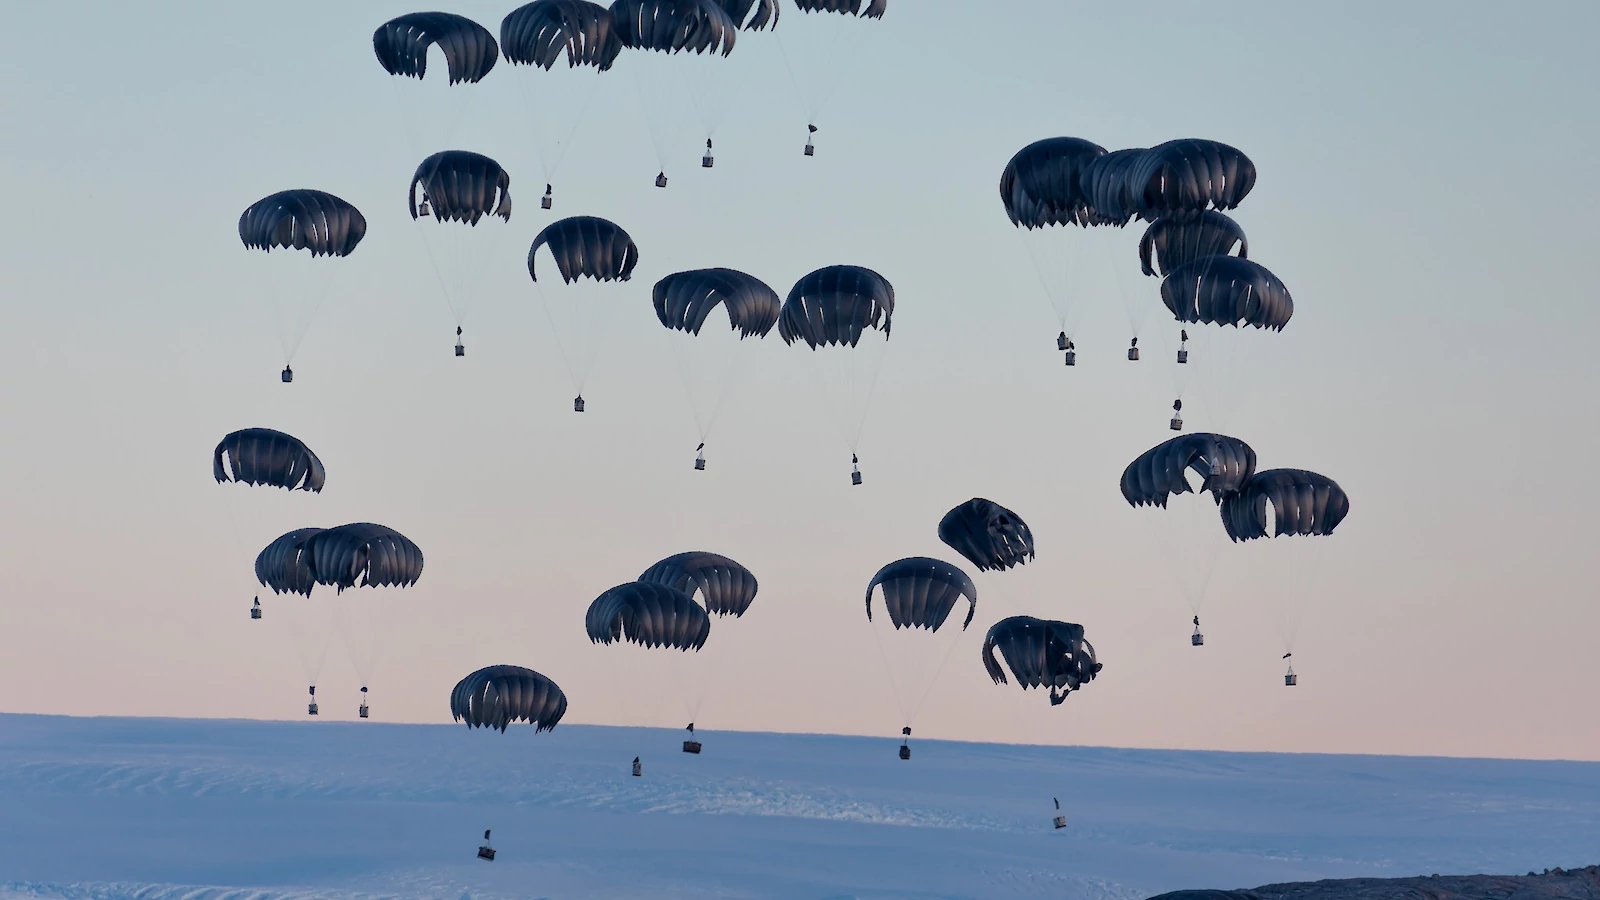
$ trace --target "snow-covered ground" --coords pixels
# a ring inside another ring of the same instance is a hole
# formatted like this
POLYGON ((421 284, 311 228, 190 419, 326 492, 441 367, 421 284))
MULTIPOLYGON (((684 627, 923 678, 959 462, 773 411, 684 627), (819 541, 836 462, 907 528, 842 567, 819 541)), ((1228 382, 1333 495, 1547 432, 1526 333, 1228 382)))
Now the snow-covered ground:
POLYGON ((1600 764, 1588 763, 1027 747, 917 740, 910 762, 897 760, 894 740, 818 735, 702 733, 706 751, 698 757, 679 753, 682 732, 566 725, 547 735, 516 727, 503 736, 459 727, 322 722, 90 719, 0 715, 0 898, 92 898, 533 897, 1138 897, 1178 887, 1237 886, 1332 876, 1522 871, 1600 861, 1600 764), (492 828, 499 858, 490 864, 473 858, 484 828, 492 828), (1051 797, 1060 796, 1070 826, 1053 831, 1051 797), (644 778, 628 776, 633 756, 643 756, 644 778))

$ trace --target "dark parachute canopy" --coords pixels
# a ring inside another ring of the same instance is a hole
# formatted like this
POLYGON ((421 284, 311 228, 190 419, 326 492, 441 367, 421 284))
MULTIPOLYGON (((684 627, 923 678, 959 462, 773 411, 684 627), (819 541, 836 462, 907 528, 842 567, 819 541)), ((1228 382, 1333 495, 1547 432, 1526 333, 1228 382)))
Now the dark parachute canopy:
POLYGON ((1028 229, 1034 229, 1052 225, 1090 225, 1090 205, 1082 187, 1082 175, 1088 164, 1107 153, 1103 147, 1081 138, 1057 137, 1037 141, 1023 148, 1006 164, 1000 183, 1000 194, 1008 216, 1014 225, 1028 229))
POLYGON ((320 459, 301 441, 286 433, 264 428, 250 428, 227 434, 214 450, 213 471, 215 480, 220 483, 230 481, 252 485, 267 485, 293 490, 321 491, 325 482, 325 469, 320 459))
POLYGON ((624 640, 647 647, 668 647, 684 651, 701 649, 710 631, 710 617, 687 593, 665 584, 642 582, 632 582, 611 588, 599 596, 590 606, 586 615, 586 630, 592 642, 607 644, 624 640))
POLYGON ((725 268, 713 268, 674 273, 658 281, 653 290, 653 301, 658 320, 667 328, 698 335, 708 315, 720 303, 726 310, 732 329, 739 332, 741 338, 753 336, 764 337, 777 322, 782 306, 780 299, 774 290, 759 279, 742 272, 725 268))
POLYGON ((988 630, 981 652, 985 669, 996 684, 1007 683, 1006 675, 994 653, 997 646, 1018 683, 1024 689, 1042 687, 1049 688, 1051 705, 1059 705, 1068 695, 1094 679, 1103 666, 1096 661, 1093 647, 1085 640, 1083 627, 1076 624, 1024 616, 1014 616, 1001 620, 988 630))
POLYGON ((708 613, 721 616, 742 616, 753 602, 758 589, 757 579, 748 569, 730 558, 710 552, 694 551, 674 555, 659 561, 640 575, 638 581, 665 585, 692 597, 697 589, 708 613))
POLYGON ((1095 158, 1084 165, 1080 178, 1080 189, 1087 204, 1087 224, 1123 227, 1131 220, 1136 210, 1136 206, 1127 175, 1139 162, 1145 151, 1141 147, 1111 151, 1095 158))
POLYGON ((921 627, 935 632, 941 627, 957 602, 964 596, 969 602, 969 608, 962 626, 963 630, 970 625, 976 609, 976 588, 970 577, 956 566, 936 559, 914 556, 893 562, 878 571, 869 584, 865 597, 867 617, 872 618, 871 600, 874 587, 882 587, 883 601, 895 629, 921 627))
POLYGON ((1235 542, 1267 537, 1268 512, 1270 507, 1274 523, 1274 537, 1289 535, 1330 535, 1349 512, 1349 498, 1336 482, 1320 474, 1299 469, 1272 469, 1256 473, 1240 491, 1224 498, 1220 510, 1224 526, 1230 538, 1235 542))
POLYGON ((1293 315, 1293 300, 1286 286, 1270 270, 1250 260, 1231 256, 1208 256, 1181 265, 1171 271, 1161 283, 1162 301, 1180 322, 1239 326, 1244 325, 1281 331, 1293 315))
POLYGON ((1248 258, 1248 242, 1242 229, 1233 219, 1222 213, 1209 210, 1174 213, 1157 219, 1149 225, 1141 239, 1139 250, 1142 270, 1147 275, 1168 275, 1178 266, 1206 257, 1229 255, 1237 245, 1239 258, 1248 258))
POLYGON ((510 723, 519 721, 534 725, 536 733, 553 729, 567 712, 568 700, 561 688, 547 677, 533 670, 513 665, 494 665, 476 671, 463 678, 452 690, 450 704, 453 720, 465 722, 470 728, 483 727, 504 732, 510 723))
POLYGON ((1148 221, 1176 212, 1235 208, 1249 194, 1256 180, 1256 170, 1251 160, 1240 151, 1220 142, 1192 138, 1169 141, 1144 151, 1127 172, 1127 184, 1137 214, 1148 221))
POLYGON ((381 25, 373 34, 374 49, 380 63, 388 73, 423 79, 425 72, 429 48, 436 44, 446 56, 450 84, 478 82, 488 74, 496 64, 499 51, 493 36, 485 27, 463 16, 441 12, 418 12, 400 16, 381 25))
POLYGON ((1035 556, 1033 537, 1027 524, 1014 512, 987 499, 974 498, 949 510, 938 525, 938 537, 982 571, 1001 570, 1024 564, 1035 556))
POLYGON ((685 51, 700 54, 710 51, 727 56, 734 48, 738 26, 717 0, 615 0, 611 7, 618 34, 624 46, 634 49, 674 53, 685 51))
POLYGON ((797 7, 804 12, 831 12, 861 16, 877 19, 882 18, 886 10, 887 0, 869 0, 863 10, 863 0, 795 0, 797 7))
POLYGON ((513 203, 509 195, 509 174, 492 158, 470 151, 452 150, 438 152, 426 158, 417 168, 410 186, 409 207, 413 219, 419 218, 417 188, 422 187, 423 197, 431 206, 431 214, 438 222, 455 221, 475 226, 484 215, 496 215, 509 222, 513 203))
POLYGON ((787 345, 801 339, 813 349, 827 345, 857 346, 866 328, 878 328, 888 339, 894 306, 894 289, 887 279, 873 270, 853 265, 835 265, 816 270, 803 277, 793 286, 781 309, 779 332, 787 345))
POLYGON ((257 556, 256 571, 259 582, 279 593, 291 592, 309 595, 314 584, 333 586, 339 591, 358 586, 409 586, 419 580, 423 566, 423 554, 412 541, 391 528, 371 523, 354 523, 327 529, 309 528, 289 532, 274 541, 257 556))
POLYGON ((1200 492, 1210 491, 1217 503, 1243 488, 1254 474, 1257 458, 1253 449, 1240 439, 1214 433, 1191 433, 1165 441, 1142 454, 1126 467, 1121 479, 1121 492, 1131 506, 1153 505, 1165 508, 1171 496, 1194 491, 1186 476, 1186 470, 1192 470, 1201 477, 1200 492))
POLYGON ((780 14, 780 0, 717 0, 735 25, 748 30, 762 30, 770 24, 775 28, 780 14))
POLYGON ((536 0, 512 11, 501 21, 500 48, 510 63, 531 65, 550 70, 565 50, 569 67, 593 66, 602 71, 609 70, 622 48, 611 10, 587 0, 536 0))
POLYGON ((352 204, 332 194, 312 189, 294 189, 275 193, 253 203, 240 216, 238 228, 244 247, 270 252, 274 248, 309 250, 313 256, 347 257, 364 237, 367 227, 366 219, 352 204))
POLYGON ((259 582, 264 586, 272 589, 275 594, 292 593, 309 596, 317 581, 316 573, 312 566, 310 555, 306 548, 306 541, 324 529, 318 528, 303 528, 291 531, 274 540, 258 554, 255 563, 255 572, 259 582))
POLYGON ((547 245, 565 283, 571 283, 584 276, 600 281, 628 281, 639 257, 638 249, 627 232, 614 223, 598 217, 578 216, 559 220, 548 225, 537 234, 528 253, 528 268, 531 278, 536 281, 535 256, 541 246, 547 245))

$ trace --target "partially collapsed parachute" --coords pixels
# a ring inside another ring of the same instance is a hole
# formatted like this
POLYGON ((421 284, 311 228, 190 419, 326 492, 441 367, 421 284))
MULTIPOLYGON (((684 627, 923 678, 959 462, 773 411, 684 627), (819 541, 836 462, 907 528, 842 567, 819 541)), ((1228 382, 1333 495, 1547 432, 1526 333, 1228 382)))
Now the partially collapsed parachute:
POLYGON ((835 265, 816 270, 801 278, 790 291, 781 309, 779 332, 787 345, 801 339, 812 348, 829 345, 856 346, 867 328, 877 328, 888 338, 894 306, 894 289, 887 279, 873 270, 852 265, 835 265))
POLYGON ((373 34, 373 46, 379 62, 389 74, 423 79, 425 72, 429 47, 437 45, 447 58, 450 84, 478 82, 492 70, 497 61, 499 49, 492 34, 485 27, 463 16, 441 12, 418 12, 400 16, 383 24, 373 34))
POLYGON ((705 610, 683 591, 664 584, 641 582, 631 582, 607 590, 590 605, 586 615, 586 631, 592 642, 607 644, 624 641, 648 647, 666 647, 684 651, 700 649, 708 638, 711 621, 705 610))
POLYGON ((558 220, 547 226, 535 237, 528 254, 528 268, 531 278, 536 281, 535 256, 540 246, 548 246, 564 282, 571 283, 584 276, 600 281, 628 281, 639 257, 638 249, 627 232, 614 223, 598 217, 580 216, 558 220))
POLYGON ((496 665, 477 670, 460 681, 452 691, 450 705, 454 721, 464 721, 470 728, 483 727, 504 732, 509 724, 519 721, 534 725, 536 733, 553 729, 567 712, 568 700, 561 688, 547 677, 533 670, 513 665, 496 665))
POLYGON ((1084 164, 1080 178, 1080 189, 1087 204, 1086 217, 1089 225, 1108 225, 1121 227, 1131 220, 1137 208, 1128 180, 1128 174, 1139 162, 1146 150, 1139 148, 1113 150, 1084 164))
POLYGON ((876 19, 882 18, 885 13, 888 0, 866 0, 865 7, 862 0, 795 0, 796 6, 803 12, 829 12, 853 15, 876 19))
POLYGON ((306 541, 324 529, 318 528, 302 528, 287 533, 274 540, 258 554, 255 563, 255 572, 259 582, 277 594, 292 593, 309 596, 317 581, 316 573, 311 564, 311 558, 305 546, 306 541))
POLYGON ((1209 209, 1226 210, 1236 208, 1254 186, 1257 173, 1251 160, 1240 151, 1220 142, 1198 139, 1181 139, 1166 142, 1144 151, 1126 174, 1129 193, 1136 213, 1143 219, 1152 220, 1171 213, 1209 209))
POLYGON ((1000 183, 1000 194, 1008 216, 1014 225, 1028 229, 1070 224, 1091 225, 1090 205, 1082 187, 1082 174, 1089 164, 1107 152, 1103 147, 1081 138, 1057 137, 1037 141, 1023 148, 1006 164, 1000 183))
POLYGON ((1033 537, 1027 525, 1016 513, 989 500, 974 498, 950 510, 941 520, 938 527, 939 538, 982 571, 1001 570, 1024 564, 1035 556, 1033 537))
POLYGON ((1257 327, 1281 331, 1293 315, 1293 300, 1286 286, 1268 269, 1250 260, 1229 256, 1208 256, 1178 266, 1167 275, 1161 286, 1162 301, 1179 322, 1257 327))
POLYGON ((1230 538, 1235 542, 1267 537, 1269 510, 1274 524, 1273 536, 1300 535, 1330 535, 1349 512, 1349 498, 1336 482, 1320 474, 1299 469, 1272 469, 1256 473, 1240 491, 1225 498, 1220 506, 1223 523, 1230 538))
POLYGON ((692 597, 697 589, 708 613, 721 616, 742 616, 753 602, 758 589, 757 579, 748 569, 730 558, 709 552, 696 551, 677 554, 661 560, 640 575, 638 581, 665 585, 692 597))
POLYGON ((1254 474, 1257 459, 1254 450, 1242 440, 1224 435, 1208 433, 1192 433, 1168 440, 1145 452, 1128 465, 1121 478, 1121 491, 1128 504, 1135 506, 1152 505, 1166 508, 1169 497, 1194 491, 1185 474, 1192 469, 1201 479, 1200 492, 1210 491, 1217 503, 1243 488, 1254 474))
POLYGON ((619 37, 627 48, 669 53, 686 52, 701 54, 710 51, 728 55, 734 47, 738 25, 716 0, 615 0, 611 7, 619 37))
POLYGON ((752 336, 764 337, 777 322, 782 306, 780 299, 773 289, 755 277, 732 269, 712 268, 675 273, 660 280, 653 289, 653 301, 658 320, 667 328, 698 335, 708 315, 720 304, 725 308, 732 329, 738 331, 741 338, 752 336))
POLYGON ((1024 616, 1013 616, 1000 621, 988 630, 981 653, 985 668, 995 684, 1007 683, 1006 675, 994 653, 997 647, 1020 687, 1027 689, 1040 687, 1049 688, 1051 705, 1059 705, 1068 695, 1094 679, 1103 666, 1096 661, 1093 647, 1085 640, 1083 627, 1076 624, 1024 616))
POLYGON ((780 0, 718 0, 721 6, 736 26, 749 30, 762 30, 769 25, 776 26, 780 13, 780 0))
POLYGON ((564 52, 570 67, 592 66, 602 71, 608 70, 623 47, 610 10, 588 0, 535 0, 509 13, 501 22, 500 48, 509 62, 551 69, 564 52))
POLYGON ((292 490, 321 491, 325 482, 325 469, 319 458, 300 440, 283 432, 262 428, 250 428, 227 434, 215 448, 213 459, 214 479, 220 483, 230 481, 252 485, 268 485, 292 490))
POLYGON ((410 186, 409 207, 413 219, 419 218, 417 189, 420 184, 423 190, 423 200, 431 206, 431 215, 439 222, 455 221, 475 226, 484 215, 495 215, 509 222, 512 206, 509 194, 509 174, 493 159, 471 151, 451 150, 436 153, 425 159, 417 168, 410 186))
POLYGON ((268 251, 276 248, 307 250, 314 256, 347 257, 364 237, 367 227, 366 219, 352 204, 332 194, 313 189, 295 189, 275 193, 253 203, 241 215, 238 227, 240 239, 247 248, 268 251))
POLYGON ((1168 275, 1177 267, 1205 257, 1229 255, 1237 246, 1239 258, 1248 258, 1248 242, 1242 228, 1225 214, 1209 210, 1174 213, 1157 219, 1149 225, 1141 239, 1139 250, 1142 270, 1147 275, 1168 275))
POLYGON ((900 559, 885 566, 876 573, 867 588, 865 601, 868 620, 872 617, 871 602, 874 588, 881 586, 884 604, 894 628, 924 628, 935 632, 941 627, 957 602, 964 597, 969 601, 969 607, 962 625, 963 630, 970 625, 976 609, 976 588, 970 577, 956 566, 936 559, 921 557, 900 559))

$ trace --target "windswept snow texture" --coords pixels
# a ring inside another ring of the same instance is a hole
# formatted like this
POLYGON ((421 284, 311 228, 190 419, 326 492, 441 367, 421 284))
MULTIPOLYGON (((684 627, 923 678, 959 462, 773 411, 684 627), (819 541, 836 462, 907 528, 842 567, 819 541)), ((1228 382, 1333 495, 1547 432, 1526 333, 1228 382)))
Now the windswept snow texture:
POLYGON ((702 732, 703 755, 682 754, 682 732, 565 725, 546 735, 515 727, 503 735, 445 726, 0 716, 0 898, 247 900, 342 897, 495 898, 638 897, 927 898, 1000 897, 1138 898, 1181 887, 1233 887, 1331 877, 1522 871, 1595 862, 1600 824, 1600 764, 1003 746, 915 740, 912 761, 896 759, 897 739, 702 732), (490 864, 473 858, 482 830, 491 827, 499 858, 490 864), (1069 828, 1052 830, 1052 796, 1061 796, 1069 828), (644 778, 627 774, 635 754, 643 758, 644 778))

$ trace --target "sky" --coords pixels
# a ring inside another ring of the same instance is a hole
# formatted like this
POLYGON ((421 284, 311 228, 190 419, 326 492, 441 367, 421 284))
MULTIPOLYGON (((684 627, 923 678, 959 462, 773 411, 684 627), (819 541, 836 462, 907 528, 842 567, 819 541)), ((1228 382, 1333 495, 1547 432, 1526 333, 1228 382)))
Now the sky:
MULTIPOLYGON (((364 681, 378 718, 445 722, 449 687, 478 666, 511 662, 544 671, 570 695, 570 721, 731 729, 897 735, 903 723, 886 660, 937 668, 913 721, 919 736, 1153 747, 1600 759, 1600 724, 1582 712, 1600 672, 1591 559, 1600 486, 1584 474, 1597 439, 1594 287, 1586 271, 1600 189, 1590 171, 1600 67, 1586 43, 1600 11, 1585 3, 1111 4, 1009 0, 1001 7, 895 0, 883 21, 826 23, 789 11, 773 34, 742 34, 725 67, 678 74, 624 54, 615 70, 542 98, 530 69, 500 64, 480 86, 461 86, 394 84, 372 58, 370 32, 407 5, 29 3, 11 12, 0 50, 0 175, 9 193, 0 223, 0 418, 0 710, 90 715, 303 718, 306 647, 331 642, 316 678, 327 717, 351 718, 364 681), (1204 336, 1228 366, 1196 366, 1186 425, 1245 438, 1266 467, 1306 467, 1335 478, 1351 496, 1351 515, 1329 540, 1220 546, 1201 608, 1207 646, 1192 649, 1185 569, 1159 511, 1129 509, 1116 488, 1124 465, 1169 435, 1174 329, 1136 258, 1137 231, 1058 234, 1077 266, 1076 369, 1053 351, 1059 324, 1026 243, 1004 217, 995 184, 1013 152, 1056 134, 1129 148, 1192 135, 1228 142, 1252 157, 1260 180, 1237 214, 1256 258, 1291 287, 1296 315, 1283 333, 1204 336), (870 266, 894 282, 897 308, 859 446, 866 483, 857 489, 808 352, 771 337, 748 350, 711 436, 705 473, 690 468, 699 434, 680 376, 684 356, 649 310, 650 285, 672 271, 719 265, 751 272, 783 292, 807 271, 839 262, 870 266), (977 574, 978 614, 969 630, 902 648, 865 621, 861 593, 877 567, 906 555, 955 556, 934 534, 944 510, 977 495, 1017 510, 1037 537, 1038 560, 1006 573, 977 574), (705 656, 679 659, 588 643, 581 616, 595 595, 688 548, 729 554, 762 580, 749 616, 715 625, 705 656), (558 173, 555 215, 600 215, 622 224, 641 248, 633 280, 583 294, 599 306, 586 414, 577 417, 559 327, 522 266, 542 226, 540 149, 583 109, 558 173), (382 521, 417 541, 428 562, 416 588, 264 601, 267 618, 249 621, 253 555, 283 530, 382 521), (472 255, 461 360, 430 232, 407 221, 405 186, 422 156, 447 147, 486 152, 511 172, 515 214, 472 255), (295 293, 295 262, 242 249, 235 222, 253 200, 295 186, 326 189, 358 205, 370 224, 364 243, 313 291, 295 293), (1105 671, 1063 706, 986 678, 977 656, 986 627, 1021 612, 1083 623, 1105 671), (214 484, 206 458, 222 435, 242 427, 276 427, 306 440, 328 467, 322 496, 214 484), (316 307, 285 386, 273 296, 316 307), (676 117, 671 186, 657 191, 654 121, 676 117), (698 112, 716 108, 716 168, 699 169, 698 112), (814 159, 800 154, 814 84, 825 88, 814 159), (1135 322, 1148 350, 1137 365, 1122 358, 1135 322), (1284 688, 1282 652, 1292 645, 1299 686, 1284 688)), ((449 7, 494 29, 511 4, 463 0, 449 7)))

